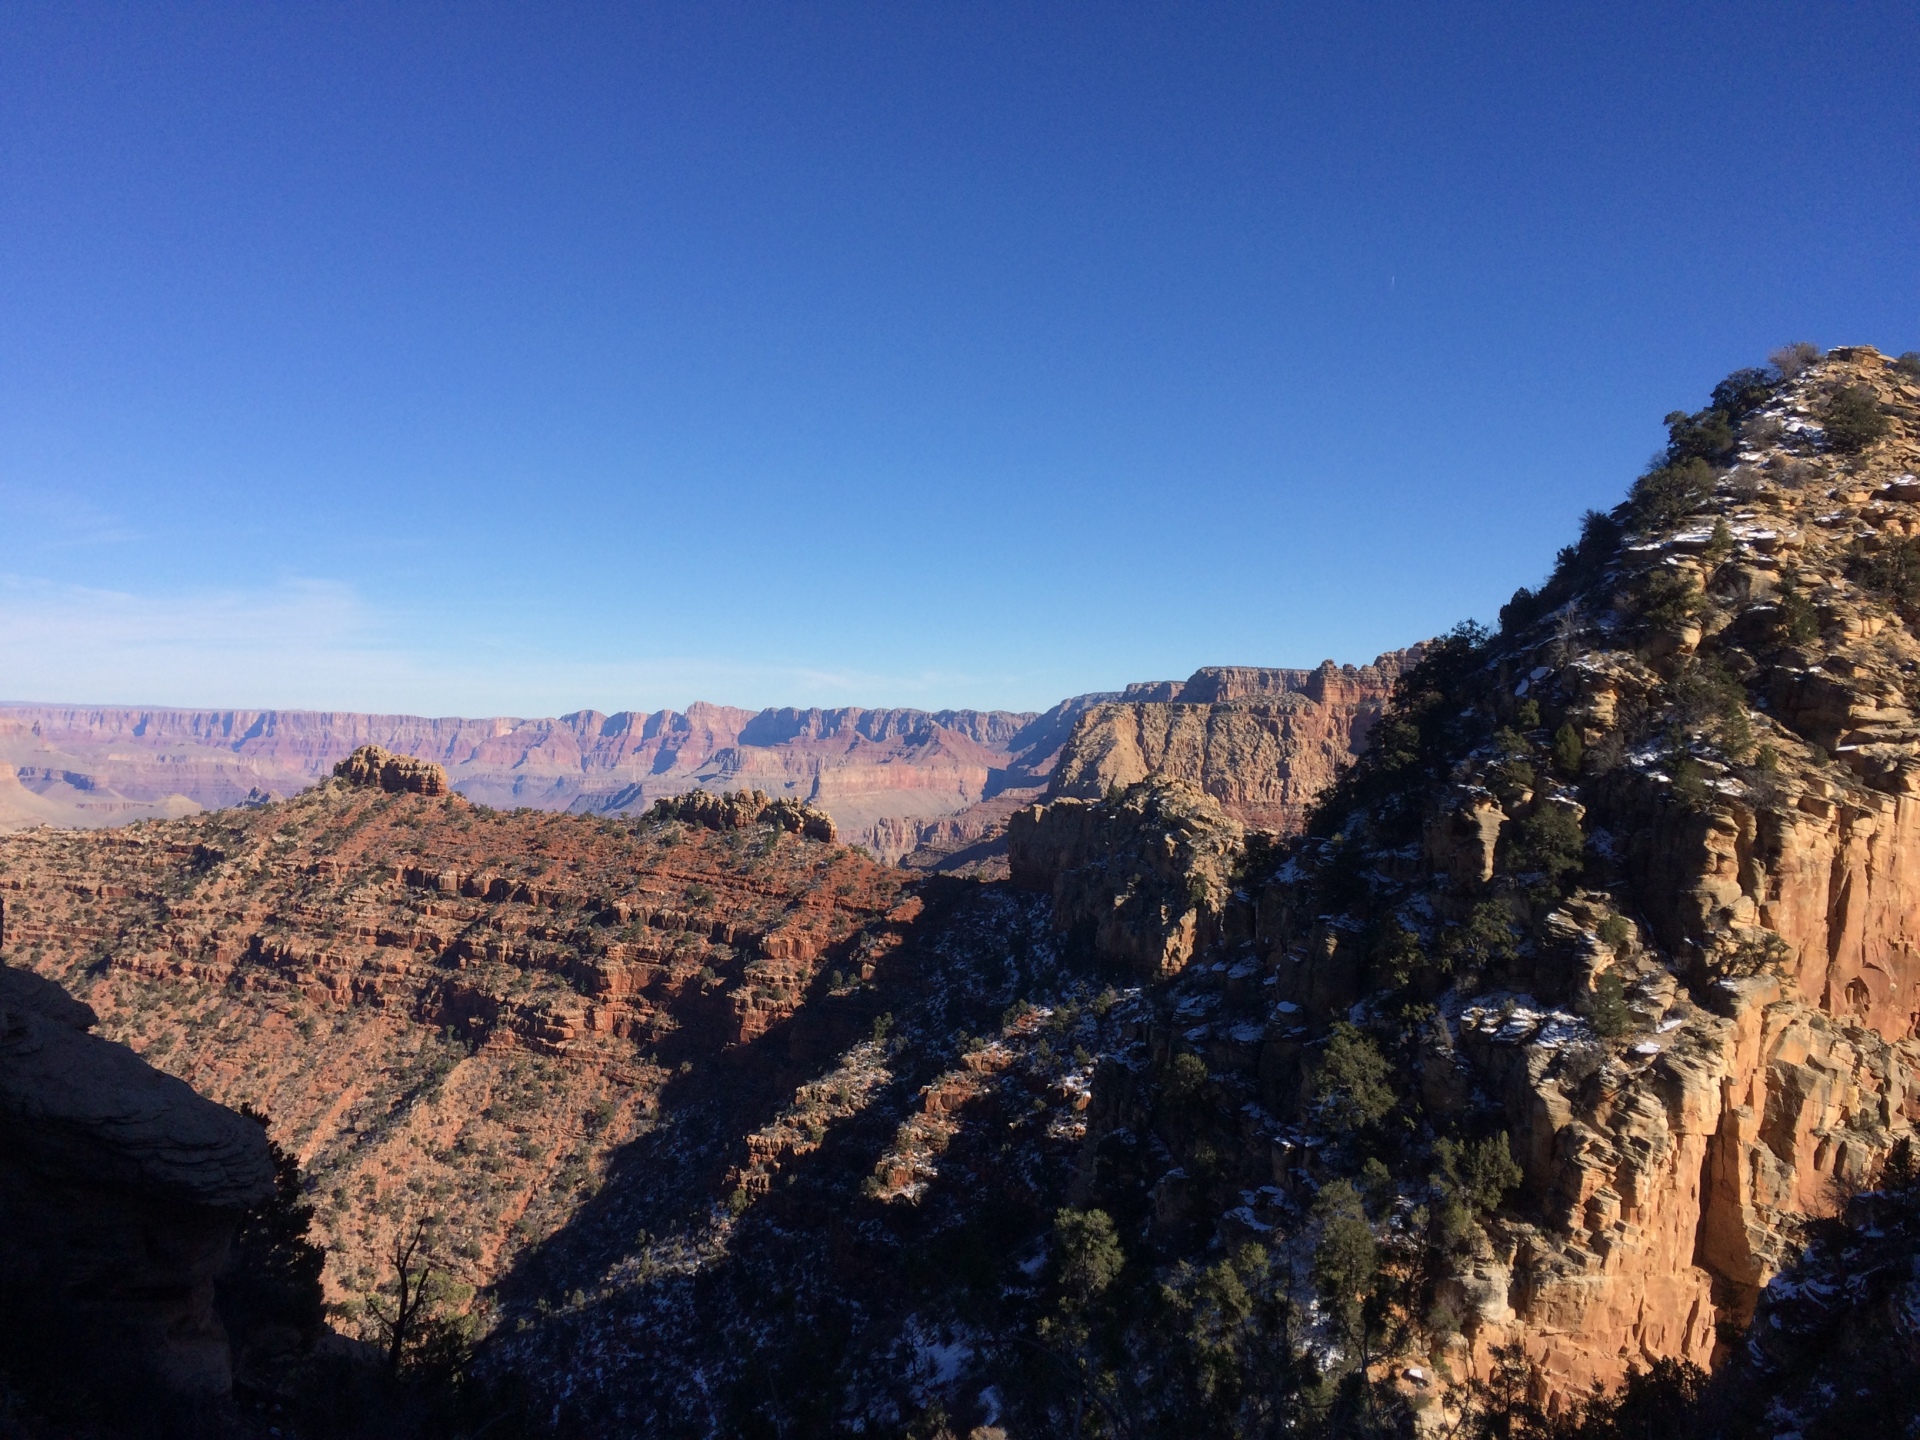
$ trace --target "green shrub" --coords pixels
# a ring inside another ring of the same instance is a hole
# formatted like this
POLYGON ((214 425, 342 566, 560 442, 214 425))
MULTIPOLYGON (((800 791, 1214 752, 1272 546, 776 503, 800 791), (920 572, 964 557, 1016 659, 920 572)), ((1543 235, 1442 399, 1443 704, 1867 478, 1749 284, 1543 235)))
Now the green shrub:
POLYGON ((1110 1288, 1124 1268, 1126 1258, 1110 1216, 1104 1210, 1063 1208, 1056 1213, 1053 1230, 1062 1311, 1083 1312, 1110 1288))
POLYGON ((1184 1050, 1169 1065, 1161 1090, 1164 1114, 1179 1124, 1205 1110, 1205 1087, 1209 1078, 1205 1062, 1198 1055, 1184 1050))
POLYGON ((1735 544, 1732 532, 1724 517, 1718 517, 1714 522, 1708 543, 1703 552, 1703 559, 1709 567, 1717 569, 1734 552, 1735 544))
POLYGON ((1397 1099, 1390 1083, 1390 1066, 1371 1038, 1352 1024, 1339 1022, 1332 1029, 1314 1080, 1314 1094, 1321 1119, 1335 1132, 1354 1131, 1377 1123, 1391 1111, 1397 1099))
POLYGON ((1508 845, 1508 865, 1514 873, 1541 873, 1550 887, 1557 888, 1566 877, 1578 871, 1583 863, 1584 840, 1578 821, 1570 807, 1554 804, 1539 804, 1514 825, 1508 845))
POLYGON ((1440 948, 1449 970, 1454 974, 1463 976, 1510 961, 1515 955, 1515 938, 1509 908, 1499 900, 1486 900, 1475 906, 1466 922, 1447 931, 1440 948))
POLYGON ((1898 356, 1893 363, 1895 370, 1910 378, 1920 378, 1920 352, 1912 351, 1907 351, 1898 356))
MULTIPOLYGON (((273 1193, 243 1216, 233 1241, 232 1264, 217 1286, 217 1299, 223 1320, 243 1348, 255 1331, 278 1325, 291 1327, 309 1344, 325 1329, 321 1275, 327 1258, 323 1247, 311 1238, 314 1207, 305 1200, 305 1187, 297 1159, 270 1138, 267 1143, 273 1176, 273 1193)), ((242 1105, 241 1112, 267 1130, 268 1120, 264 1112, 242 1105)))
POLYGON ((1429 968, 1429 961, 1416 933, 1394 922, 1383 931, 1373 947, 1374 970, 1380 982, 1396 988, 1409 984, 1418 975, 1429 968))
POLYGON ((1712 407, 1721 412, 1736 426, 1753 412, 1763 407, 1772 397, 1777 385, 1776 375, 1763 368, 1749 368, 1737 369, 1716 385, 1711 395, 1712 407))
POLYGON ((1639 600, 1640 615, 1647 626, 1657 631, 1678 632, 1692 622, 1705 607, 1705 596, 1692 573, 1662 567, 1651 572, 1643 583, 1639 600))
POLYGON ((1783 580, 1778 606, 1777 633, 1782 643, 1802 645, 1814 643, 1820 637, 1820 620, 1817 608, 1801 589, 1796 575, 1787 573, 1783 580))
POLYGON ((1634 928, 1625 917, 1613 912, 1603 917, 1596 928, 1597 937, 1618 955, 1631 941, 1634 928))
POLYGON ((1562 724, 1552 738, 1551 756, 1554 768, 1561 776, 1571 779, 1579 775, 1584 749, 1579 732, 1570 724, 1562 724))
POLYGON ((1904 539, 1870 552, 1856 547, 1850 556, 1847 571, 1850 577, 1877 596, 1908 608, 1920 605, 1920 540, 1904 539))
POLYGON ((1530 760, 1531 748, 1523 736, 1511 729, 1503 727, 1495 733, 1494 743, 1501 756, 1487 768, 1487 787, 1508 803, 1533 788, 1538 780, 1530 760))
POLYGON ((1629 501, 1635 526, 1644 531, 1668 529, 1684 521, 1711 496, 1715 479, 1712 467, 1704 458, 1694 455, 1671 460, 1644 475, 1634 484, 1629 501))
POLYGON ((1828 403, 1822 418, 1829 446, 1840 453, 1857 453, 1884 437, 1891 430, 1891 422, 1881 408, 1875 392, 1868 386, 1849 386, 1836 393, 1828 403))
POLYGON ((1574 544, 1562 547, 1557 554, 1553 573, 1536 598, 1538 607, 1542 611, 1557 607, 1577 590, 1596 579, 1614 555, 1622 533, 1621 523, 1614 516, 1589 509, 1582 517, 1580 539, 1574 544))
POLYGON ((1707 781, 1704 769, 1690 754, 1679 752, 1672 757, 1671 763, 1673 796, 1677 802, 1692 810, 1704 810, 1710 802, 1713 792, 1707 781))
POLYGON ((1497 1209, 1507 1193, 1519 1185, 1525 1176, 1512 1156, 1509 1135, 1503 1131, 1477 1142, 1459 1143, 1443 1138, 1436 1143, 1435 1154, 1441 1167, 1436 1179, 1442 1190, 1476 1213, 1487 1214, 1497 1209))
POLYGON ((1725 411, 1712 407, 1692 414, 1681 411, 1670 412, 1665 418, 1669 433, 1668 461, 1670 465, 1695 459, 1714 465, 1723 465, 1732 458, 1736 448, 1736 440, 1731 419, 1725 411))
POLYGON ((1312 1263, 1314 1280, 1350 1341, 1359 1335, 1365 1301, 1372 1290, 1378 1271, 1378 1248, 1355 1186, 1343 1179, 1324 1184, 1314 1204, 1314 1214, 1321 1228, 1312 1263))
POLYGON ((1532 589, 1523 585, 1515 591, 1512 597, 1499 611, 1498 625, 1501 635, 1512 636, 1523 630, 1537 619, 1541 611, 1540 596, 1532 589))
POLYGON ((1610 968, 1601 975, 1589 1000, 1589 1016, 1599 1034, 1608 1038, 1615 1038, 1624 1034, 1632 1027, 1633 1014, 1625 1002, 1625 983, 1618 969, 1610 968))
POLYGON ((1696 731, 1713 719, 1727 719, 1736 714, 1744 715, 1746 692, 1716 656, 1703 655, 1690 657, 1668 685, 1677 723, 1689 731, 1696 731))

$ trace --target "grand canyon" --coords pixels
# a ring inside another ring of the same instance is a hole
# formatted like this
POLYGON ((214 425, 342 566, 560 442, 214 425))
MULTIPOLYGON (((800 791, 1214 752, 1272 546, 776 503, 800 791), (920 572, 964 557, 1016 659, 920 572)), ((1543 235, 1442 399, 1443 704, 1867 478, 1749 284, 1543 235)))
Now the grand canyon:
POLYGON ((1920 356, 1791 349, 1670 416, 1663 454, 1487 627, 1464 625, 1357 666, 1218 666, 1028 712, 724 709, 520 720, 10 704, 0 709, 0 1185, 8 1410, 25 1433, 114 1433, 127 1394, 191 1433, 247 1435, 1553 1435, 1902 1433, 1920 1353, 1920 634, 1920 356))

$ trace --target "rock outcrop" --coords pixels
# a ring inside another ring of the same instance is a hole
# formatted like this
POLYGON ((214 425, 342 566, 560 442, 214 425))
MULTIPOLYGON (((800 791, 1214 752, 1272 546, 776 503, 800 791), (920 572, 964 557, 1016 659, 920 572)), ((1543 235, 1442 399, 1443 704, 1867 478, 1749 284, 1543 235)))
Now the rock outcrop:
MULTIPOLYGON (((1499 636, 1456 635, 1409 674, 1362 767, 1331 794, 1317 830, 1270 861, 1141 841, 1121 816, 1136 800, 1056 802, 1014 821, 1014 877, 1054 889, 1059 925, 1097 924, 1103 949, 1177 974, 1163 1021, 1095 1097, 1102 1124, 1129 1132, 1153 1123, 1137 1078, 1185 1051, 1205 1061, 1217 1124, 1202 1137, 1169 1136, 1171 1171, 1153 1191, 1159 1223, 1196 1223, 1196 1187, 1182 1147, 1234 1148, 1237 1207, 1217 1217, 1220 1236, 1296 1234, 1317 1189, 1341 1173, 1315 1077, 1335 1022, 1407 1056, 1405 1114, 1430 1135, 1503 1131, 1523 1178, 1504 1202, 1454 1226, 1418 1263, 1437 1266, 1428 1364, 1488 1375, 1498 1346, 1520 1346, 1536 1400, 1557 1411, 1660 1356, 1710 1365, 1799 1246, 1807 1217, 1833 1213, 1920 1121, 1920 483, 1920 377, 1867 349, 1845 349, 1790 377, 1731 376, 1724 409, 1675 417, 1671 456, 1612 517, 1594 517, 1545 589, 1516 595, 1499 636), (1216 892, 1234 869, 1271 875, 1228 900, 1185 966, 1171 906, 1137 905, 1133 890, 1216 892), (1841 392, 1868 395, 1886 433, 1863 444, 1832 444, 1821 425, 1841 392)), ((1169 754, 1205 774, 1208 722, 1182 723, 1185 687, 1088 712, 1054 785, 1089 790, 1169 754)), ((1443 1202, 1419 1177, 1443 1161, 1411 1152, 1395 1181, 1408 1206, 1443 1202)))
POLYGON ((396 755, 377 745, 366 745, 358 748, 334 767, 333 776, 355 785, 367 786, 391 794, 413 794, 437 796, 450 793, 445 773, 439 765, 408 755, 396 755))
POLYGON ((879 820, 908 824, 954 814, 1008 786, 1042 784, 1075 713, 1096 696, 1067 702, 1044 713, 862 709, 750 711, 704 704, 654 713, 582 711, 554 719, 463 719, 294 711, 209 711, 0 705, 0 832, 44 823, 94 828, 288 796, 328 777, 337 763, 367 745, 439 765, 454 790, 484 804, 603 814, 643 813, 659 798, 691 791, 753 789, 825 810, 845 837, 870 846, 879 820))
POLYGON ((1131 966, 1145 979, 1163 979, 1178 973, 1198 951, 1218 942, 1243 845, 1243 830, 1210 797, 1180 783, 1156 780, 1140 783, 1102 803, 1065 798, 1015 812, 1008 825, 1009 870, 1015 886, 1052 893, 1056 928, 1071 933, 1081 930, 1099 953, 1131 966))
POLYGON ((1316 798, 1362 749, 1399 673, 1420 653, 1417 648, 1383 655, 1367 666, 1336 666, 1331 660, 1312 670, 1206 667, 1186 681, 1130 685, 1120 700, 1092 705, 1081 715, 1052 773, 1048 796, 1099 799, 1111 786, 1124 788, 1153 776, 1178 781, 1203 791, 1244 824, 1285 834, 1297 832, 1316 798))
POLYGON ((834 823, 826 813, 791 799, 772 800, 760 790, 717 794, 697 790, 683 796, 657 800, 647 817, 656 821, 678 820, 716 830, 742 829, 760 823, 825 843, 832 843, 836 838, 834 823))
POLYGON ((94 1012, 48 980, 10 966, 0 966, 0 1307, 7 1366, 61 1364, 91 1383, 157 1383, 187 1393, 224 1394, 231 1384, 229 1345, 214 1308, 214 1286, 242 1214, 268 1197, 273 1180, 266 1140, 259 1126, 152 1068, 126 1047, 89 1035, 94 1012))

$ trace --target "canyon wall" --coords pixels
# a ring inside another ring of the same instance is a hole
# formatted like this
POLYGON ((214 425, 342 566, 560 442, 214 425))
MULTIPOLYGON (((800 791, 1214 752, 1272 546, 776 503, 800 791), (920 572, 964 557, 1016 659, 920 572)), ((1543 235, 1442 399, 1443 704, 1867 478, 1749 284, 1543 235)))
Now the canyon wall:
MULTIPOLYGON (((74 1036, 145 1071, 135 1053, 181 1078, 163 1082, 187 1104, 195 1089, 223 1103, 258 1107, 310 1180, 330 1299, 357 1305, 384 1278, 395 1235, 415 1220, 430 1219, 435 1264, 457 1282, 486 1287, 590 1198, 618 1148, 670 1117, 669 1088, 728 1083, 722 1068, 793 1016, 831 965, 856 989, 919 911, 902 872, 792 830, 827 829, 819 813, 776 801, 749 823, 718 829, 680 819, 639 824, 578 815, 485 809, 445 790, 439 766, 365 750, 341 763, 341 774, 287 801, 104 830, 40 829, 0 838, 4 957, 85 999, 116 1044, 74 1036)), ((227 1174, 221 1151, 181 1145, 182 1185, 227 1174)), ((173 1261, 198 1276, 211 1257, 191 1246, 173 1261)))
POLYGON ((850 840, 872 844, 877 821, 911 822, 955 813, 1027 776, 1036 743, 1056 750, 1057 713, 837 709, 748 711, 696 703, 683 712, 579 712, 555 719, 470 719, 291 711, 211 711, 15 704, 0 707, 0 830, 42 823, 93 826, 178 815, 296 793, 324 777, 336 762, 366 743, 440 764, 457 791, 487 805, 619 814, 647 809, 655 799, 694 789, 756 789, 826 808, 850 840))
POLYGON ((1048 796, 1097 799, 1112 787, 1124 788, 1153 776, 1179 781, 1212 796, 1230 815, 1248 825, 1285 834, 1297 832, 1316 797, 1365 746, 1371 726, 1391 694, 1395 678, 1420 654, 1417 648, 1383 655, 1367 666, 1336 666, 1331 660, 1312 670, 1206 666, 1186 681, 1131 684, 1118 700, 1092 705, 1080 717, 1052 773, 1048 796))
MULTIPOLYGON (((1153 1185, 1155 1224, 1169 1234, 1203 1221, 1189 1148, 1237 1156, 1212 1232, 1224 1239, 1310 1235, 1299 1219, 1348 1154, 1316 1079, 1336 1026, 1401 1050, 1410 1135, 1503 1132, 1520 1174, 1512 1191, 1417 1262, 1438 1267, 1413 1372, 1487 1376, 1517 1344, 1537 1402, 1559 1412, 1661 1356, 1713 1366, 1803 1242, 1807 1220, 1835 1213, 1920 1120, 1920 584, 1920 377, 1868 349, 1847 349, 1782 380, 1731 421, 1677 415, 1672 466, 1566 553, 1543 597, 1517 595, 1501 634, 1455 637, 1415 676, 1387 752, 1374 751, 1321 829, 1270 859, 1196 851, 1192 802, 1152 798, 1173 779, 1257 805, 1270 797, 1231 779, 1257 747, 1211 737, 1219 702, 1183 715, 1188 687, 1166 687, 1090 711, 1055 771, 1052 802, 1014 817, 1013 878, 1054 895, 1056 920, 1145 976, 1173 974, 1158 1023, 1095 1090, 1098 1123, 1119 1134, 1154 1123, 1152 1076, 1184 1051, 1204 1060, 1214 1123, 1169 1136, 1168 1172, 1153 1185), (1883 417, 1883 435, 1837 444, 1825 427, 1846 402, 1883 417), (1701 466, 1686 448, 1703 423, 1724 424, 1725 454, 1701 466), (1222 871, 1248 878, 1223 900, 1222 871)), ((1421 1176, 1446 1164, 1410 1141, 1393 1181, 1410 1203, 1440 1204, 1421 1176)))
POLYGON ((336 762, 366 744, 439 764, 456 792, 493 807, 626 815, 688 790, 755 790, 817 806, 833 816, 839 835, 890 862, 915 854, 914 868, 972 867, 1000 874, 1006 815, 1043 794, 1064 754, 1067 765, 1054 793, 1086 795, 1157 772, 1186 777, 1250 824, 1291 831, 1311 798, 1358 749, 1408 651, 1360 667, 1324 664, 1314 671, 1208 666, 1186 681, 1132 685, 1124 693, 1075 696, 1044 712, 774 709, 757 712, 696 703, 683 712, 579 712, 553 719, 470 719, 327 712, 0 705, 0 832, 40 824, 99 827, 285 797, 325 777, 336 762))

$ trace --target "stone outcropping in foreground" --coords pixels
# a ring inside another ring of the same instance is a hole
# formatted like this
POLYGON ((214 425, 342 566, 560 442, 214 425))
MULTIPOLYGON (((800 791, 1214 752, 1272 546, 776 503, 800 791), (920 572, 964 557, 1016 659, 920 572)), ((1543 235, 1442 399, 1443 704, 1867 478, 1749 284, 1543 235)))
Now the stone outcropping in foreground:
POLYGON ((31 972, 0 965, 0 1305, 4 1305, 5 1364, 43 1364, 49 1352, 90 1382, 162 1383, 181 1392, 224 1394, 232 1384, 228 1340, 214 1309, 214 1286, 242 1214, 268 1197, 273 1180, 267 1141, 260 1126, 154 1069, 125 1047, 86 1033, 96 1021, 91 1009, 31 972))
POLYGON ((1056 929, 1082 932, 1099 952, 1126 963, 1145 980, 1175 976, 1198 952, 1222 940, 1221 922, 1233 889, 1233 870, 1243 851, 1244 831, 1213 799, 1188 785, 1158 780, 1142 783, 1101 803, 1068 798, 1019 810, 1010 818, 1008 836, 1010 878, 1018 887, 1052 894, 1056 929))

